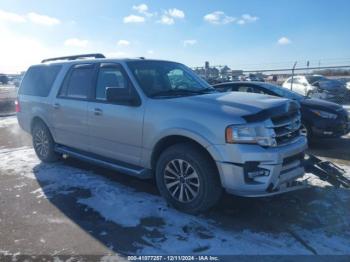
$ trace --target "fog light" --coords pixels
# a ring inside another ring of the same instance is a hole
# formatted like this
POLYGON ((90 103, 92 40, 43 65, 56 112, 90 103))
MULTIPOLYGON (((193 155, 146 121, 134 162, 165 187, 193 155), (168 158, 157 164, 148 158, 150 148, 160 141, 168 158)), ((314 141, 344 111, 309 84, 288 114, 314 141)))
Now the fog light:
POLYGON ((259 167, 260 163, 261 162, 252 161, 248 161, 243 165, 244 177, 245 182, 249 184, 257 184, 261 183, 258 178, 270 176, 270 171, 267 169, 266 169, 259 167))
POLYGON ((251 171, 253 172, 248 172, 247 175, 250 179, 257 178, 255 177, 267 176, 269 175, 269 171, 268 170, 260 169, 261 170, 251 171))

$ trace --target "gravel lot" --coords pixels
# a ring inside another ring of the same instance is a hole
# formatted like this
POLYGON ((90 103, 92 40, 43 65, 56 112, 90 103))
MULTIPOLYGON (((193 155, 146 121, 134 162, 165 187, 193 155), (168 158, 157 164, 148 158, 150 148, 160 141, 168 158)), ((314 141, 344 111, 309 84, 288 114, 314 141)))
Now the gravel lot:
MULTIPOLYGON (((350 255, 350 189, 336 188, 310 174, 308 176, 313 188, 268 198, 242 198, 225 195, 214 210, 199 216, 192 216, 180 213, 168 207, 159 194, 153 181, 143 181, 71 159, 52 164, 42 164, 36 157, 31 147, 30 137, 19 128, 15 117, 1 117, 0 125, 0 254, 51 255, 79 256, 84 255, 112 255, 118 258, 127 254, 237 254, 300 255, 307 254, 350 255)), ((348 170, 346 175, 350 177, 350 137, 340 139, 328 140, 313 146, 312 153, 334 160, 348 170)))

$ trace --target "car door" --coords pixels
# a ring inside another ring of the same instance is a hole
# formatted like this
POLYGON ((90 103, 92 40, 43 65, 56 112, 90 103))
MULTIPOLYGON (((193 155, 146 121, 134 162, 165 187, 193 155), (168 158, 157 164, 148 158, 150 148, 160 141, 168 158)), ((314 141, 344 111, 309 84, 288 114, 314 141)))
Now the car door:
POLYGON ((55 132, 56 143, 87 151, 89 148, 88 143, 89 143, 88 120, 88 101, 92 89, 95 77, 95 64, 77 64, 72 67, 68 73, 59 91, 57 96, 53 101, 53 124, 55 132))
POLYGON ((125 88, 127 92, 131 92, 137 96, 137 92, 132 85, 125 71, 121 65, 116 63, 102 63, 99 66, 93 101, 88 102, 88 114, 90 141, 90 151, 101 156, 131 164, 139 165, 141 157, 143 120, 144 110, 144 105, 137 105, 110 103, 106 100, 106 90, 108 87, 121 88, 125 88))

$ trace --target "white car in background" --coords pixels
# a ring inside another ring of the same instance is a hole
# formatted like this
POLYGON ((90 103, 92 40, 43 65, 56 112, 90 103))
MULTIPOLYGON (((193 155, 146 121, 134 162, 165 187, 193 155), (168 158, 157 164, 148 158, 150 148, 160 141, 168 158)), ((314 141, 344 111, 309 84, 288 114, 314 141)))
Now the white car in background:
POLYGON ((349 91, 341 81, 334 79, 330 79, 320 75, 299 75, 289 78, 283 83, 283 87, 298 93, 305 96, 322 99, 342 104, 349 100, 349 91))
POLYGON ((317 82, 324 81, 328 81, 328 79, 320 75, 312 75, 306 76, 302 75, 298 75, 293 77, 290 77, 284 82, 282 86, 293 91, 298 93, 302 95, 310 95, 315 88, 314 84, 317 82))

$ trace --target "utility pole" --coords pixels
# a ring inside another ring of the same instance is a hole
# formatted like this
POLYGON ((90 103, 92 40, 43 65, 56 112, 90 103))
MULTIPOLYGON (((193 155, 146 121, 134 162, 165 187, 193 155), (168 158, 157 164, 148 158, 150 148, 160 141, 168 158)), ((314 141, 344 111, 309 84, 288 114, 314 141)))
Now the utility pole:
POLYGON ((297 61, 296 61, 293 66, 292 71, 291 85, 290 89, 293 90, 294 75, 295 68, 297 64, 297 61))

